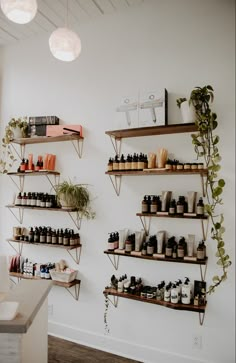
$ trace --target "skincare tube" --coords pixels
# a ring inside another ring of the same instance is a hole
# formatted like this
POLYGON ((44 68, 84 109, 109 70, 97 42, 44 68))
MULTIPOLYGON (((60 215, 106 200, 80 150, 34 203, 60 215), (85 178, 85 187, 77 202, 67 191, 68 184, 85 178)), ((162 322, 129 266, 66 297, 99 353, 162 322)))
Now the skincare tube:
POLYGON ((162 198, 161 211, 165 212, 169 210, 169 205, 171 197, 172 192, 170 191, 162 191, 162 198))
POLYGON ((123 249, 125 248, 125 229, 121 230, 119 230, 119 241, 118 248, 122 250, 123 249))
POLYGON ((135 251, 138 252, 141 250, 142 240, 142 235, 140 231, 136 231, 135 234, 135 251))
POLYGON ((188 233, 187 249, 187 253, 188 257, 192 257, 193 256, 194 248, 195 239, 195 235, 189 234, 188 233))
POLYGON ((157 234, 157 252, 158 254, 162 254, 163 252, 163 248, 165 237, 165 231, 159 231, 157 234))
POLYGON ((192 191, 188 191, 190 192, 187 192, 188 206, 188 213, 193 213, 195 212, 195 208, 196 196, 197 193, 192 191))

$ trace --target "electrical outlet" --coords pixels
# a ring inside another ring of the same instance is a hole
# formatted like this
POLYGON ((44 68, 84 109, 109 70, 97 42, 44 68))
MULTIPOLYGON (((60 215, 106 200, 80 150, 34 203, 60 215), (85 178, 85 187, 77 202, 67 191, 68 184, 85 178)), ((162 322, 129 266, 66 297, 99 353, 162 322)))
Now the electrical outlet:
POLYGON ((202 349, 202 336, 200 335, 193 335, 193 348, 196 349, 200 349, 198 350, 202 349))
POLYGON ((53 314, 53 304, 49 304, 48 307, 48 316, 52 316, 53 314))

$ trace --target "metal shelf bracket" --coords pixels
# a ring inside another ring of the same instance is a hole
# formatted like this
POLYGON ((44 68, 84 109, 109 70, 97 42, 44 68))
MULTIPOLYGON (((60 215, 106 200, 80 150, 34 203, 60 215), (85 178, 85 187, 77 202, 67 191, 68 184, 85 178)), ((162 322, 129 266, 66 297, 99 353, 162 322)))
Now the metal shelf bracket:
POLYGON ((76 152, 80 159, 81 157, 82 159, 83 145, 83 141, 85 140, 81 139, 77 139, 79 140, 71 140, 71 142, 76 152))
POLYGON ((110 181, 111 179, 112 184, 117 196, 121 195, 120 194, 121 184, 122 175, 109 175, 110 181), (113 178, 114 176, 114 180, 113 178))
POLYGON ((205 311, 202 313, 199 312, 199 322, 201 326, 203 325, 205 316, 205 311))
POLYGON ((78 230, 80 230, 82 221, 82 217, 78 211, 76 212, 69 212, 68 210, 67 214, 68 213, 75 226, 78 230), (76 217, 74 218, 73 214, 71 213, 76 213, 76 217))
POLYGON ((116 270, 118 270, 119 262, 119 257, 121 256, 117 255, 111 255, 111 257, 108 253, 107 255, 110 261, 115 269, 116 270))
POLYGON ((140 219, 146 234, 147 237, 149 234, 151 222, 151 217, 139 216, 140 219), (147 221, 148 219, 148 223, 147 221))
POLYGON ((201 220, 202 236, 204 241, 206 241, 208 235, 209 223, 209 217, 206 221, 205 219, 206 223, 206 229, 204 226, 204 219, 201 219, 201 220))
POLYGON ((78 301, 79 297, 80 287, 80 283, 78 284, 76 284, 70 288, 65 287, 65 288, 73 298, 77 301, 78 301), (70 290, 73 290, 74 287, 74 293, 70 290))
POLYGON ((54 183, 51 181, 53 180, 51 180, 49 175, 45 175, 50 184, 54 191, 55 191, 55 185, 58 185, 59 184, 60 176, 61 175, 53 175, 54 177, 54 183))
POLYGON ((207 180, 208 179, 204 180, 204 178, 203 174, 200 174, 201 182, 202 189, 202 193, 203 197, 206 197, 206 190, 207 184, 206 186, 207 180))
POLYGON ((202 264, 199 265, 200 269, 201 280, 204 281, 205 281, 206 274, 207 268, 207 262, 206 265, 200 265, 202 264))
POLYGON ((75 262, 77 264, 79 264, 80 260, 81 252, 81 247, 83 246, 80 246, 78 247, 73 250, 67 250, 68 253, 75 262), (76 251, 75 252, 73 255, 72 251, 76 251), (78 250, 79 248, 79 252, 78 254, 78 250))
POLYGON ((24 208, 19 208, 18 210, 19 216, 17 216, 11 208, 12 207, 7 206, 7 207, 12 214, 21 225, 23 223, 24 215, 24 208))
POLYGON ((119 307, 118 306, 118 298, 120 297, 111 295, 113 299, 113 301, 108 295, 107 297, 108 299, 115 308, 119 307))
POLYGON ((16 248, 15 247, 11 242, 12 241, 7 241, 9 245, 13 248, 16 253, 20 255, 22 254, 23 247, 23 243, 17 243, 18 247, 18 249, 16 248))
POLYGON ((115 152, 117 156, 120 156, 121 149, 121 145, 122 139, 120 138, 115 137, 111 136, 110 135, 110 139, 115 152))

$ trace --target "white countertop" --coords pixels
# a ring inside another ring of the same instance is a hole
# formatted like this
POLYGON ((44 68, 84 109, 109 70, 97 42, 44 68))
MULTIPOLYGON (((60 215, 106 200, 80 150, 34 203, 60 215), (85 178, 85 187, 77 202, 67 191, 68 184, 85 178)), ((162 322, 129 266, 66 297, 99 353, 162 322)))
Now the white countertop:
POLYGON ((7 320, 0 320, 0 333, 12 333, 19 334, 26 333, 28 329, 32 323, 37 313, 41 307, 47 296, 50 290, 52 285, 52 281, 44 280, 20 280, 22 281, 7 294, 0 293, 0 300, 7 301, 15 301, 19 302, 19 308, 18 313, 15 319, 6 321, 7 320))

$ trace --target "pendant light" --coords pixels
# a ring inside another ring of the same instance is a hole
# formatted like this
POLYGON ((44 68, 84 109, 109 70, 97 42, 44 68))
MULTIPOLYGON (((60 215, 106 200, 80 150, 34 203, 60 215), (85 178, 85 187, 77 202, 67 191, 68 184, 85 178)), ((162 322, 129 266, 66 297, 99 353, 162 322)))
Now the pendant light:
POLYGON ((69 29, 68 28, 68 0, 67 1, 66 12, 66 16, 65 27, 62 27, 55 30, 51 35, 49 39, 49 44, 50 50, 54 57, 62 61, 66 61, 67 62, 75 60, 79 55, 81 51, 81 43, 80 39, 76 33, 69 29))
POLYGON ((35 16, 37 11, 37 1, 35 0, 0 0, 1 4, 1 8, 6 17, 10 20, 16 23, 21 24, 26 24, 30 22, 35 16))

